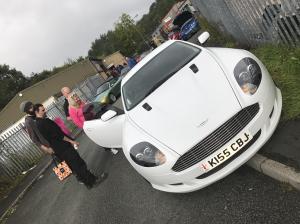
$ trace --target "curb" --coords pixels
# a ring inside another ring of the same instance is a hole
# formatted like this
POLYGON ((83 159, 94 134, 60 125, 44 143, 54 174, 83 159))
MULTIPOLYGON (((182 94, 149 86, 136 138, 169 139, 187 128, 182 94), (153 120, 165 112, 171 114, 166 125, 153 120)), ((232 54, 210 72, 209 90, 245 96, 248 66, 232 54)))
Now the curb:
POLYGON ((46 165, 36 176, 25 188, 11 204, 7 209, 2 215, 0 218, 0 223, 2 223, 2 222, 7 215, 10 210, 15 206, 20 199, 22 199, 22 198, 29 189, 36 181, 46 170, 52 163, 52 160, 50 160, 46 165))
POLYGON ((298 190, 300 190, 300 173, 295 171, 295 169, 278 162, 267 158, 259 154, 256 154, 246 164, 256 170, 272 178, 285 183, 288 183, 298 190))

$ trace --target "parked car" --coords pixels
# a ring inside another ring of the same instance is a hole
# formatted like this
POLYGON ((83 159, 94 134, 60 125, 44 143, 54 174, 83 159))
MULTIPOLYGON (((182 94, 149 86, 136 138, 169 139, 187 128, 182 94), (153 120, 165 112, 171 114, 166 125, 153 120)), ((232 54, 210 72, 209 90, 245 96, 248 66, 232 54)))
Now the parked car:
POLYGON ((187 40, 200 29, 200 26, 197 20, 193 17, 192 17, 182 25, 180 32, 181 39, 186 40, 187 40))
POLYGON ((102 104, 110 104, 116 101, 119 96, 120 98, 121 92, 120 94, 121 81, 123 77, 124 76, 121 76, 117 78, 112 78, 108 80, 108 81, 104 83, 97 89, 97 93, 93 101, 95 102, 99 102, 102 104))
POLYGON ((174 18, 174 19, 172 23, 173 23, 173 25, 178 27, 180 29, 185 22, 192 18, 193 18, 193 14, 188 11, 184 11, 180 13, 174 18))
POLYGON ((179 40, 181 39, 180 28, 178 26, 174 26, 172 30, 168 35, 168 39, 171 40, 179 40))
MULTIPOLYGON (((122 92, 121 96, 125 114, 119 114, 111 108, 98 119, 84 122, 84 130, 88 137, 99 145, 104 147, 121 148, 130 164, 156 189, 163 191, 180 193, 194 191, 207 186, 227 176, 246 162, 266 143, 273 133, 279 121, 282 107, 282 99, 281 92, 275 85, 266 68, 258 58, 248 51, 237 49, 215 48, 206 48, 188 42, 176 40, 164 43, 153 51, 124 77, 121 86, 122 92)), ((206 31, 197 39, 202 44, 208 39, 209 35, 206 31)))
POLYGON ((199 23, 195 17, 194 18, 193 14, 188 11, 183 11, 183 12, 177 15, 173 21, 173 25, 178 29, 178 33, 177 35, 181 38, 176 38, 178 39, 187 40, 200 29, 200 27, 199 23))
POLYGON ((174 33, 173 31, 168 34, 168 39, 171 40, 180 40, 181 39, 180 34, 180 32, 179 31, 175 32, 174 33))

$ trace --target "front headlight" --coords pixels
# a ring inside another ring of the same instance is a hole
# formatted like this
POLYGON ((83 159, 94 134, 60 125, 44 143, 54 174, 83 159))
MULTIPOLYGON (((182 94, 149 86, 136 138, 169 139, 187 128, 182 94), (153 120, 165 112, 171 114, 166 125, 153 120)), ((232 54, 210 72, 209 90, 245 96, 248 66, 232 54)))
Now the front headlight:
POLYGON ((133 161, 139 165, 146 167, 153 167, 161 165, 165 163, 166 159, 164 154, 154 146, 151 144, 147 142, 142 142, 133 146, 130 150, 130 155, 133 161))
POLYGON ((235 78, 241 88, 243 92, 249 95, 253 95, 257 90, 260 84, 262 77, 261 69, 260 68, 258 64, 254 59, 247 57, 248 58, 244 58, 238 62, 239 63, 235 66, 234 73, 235 78))

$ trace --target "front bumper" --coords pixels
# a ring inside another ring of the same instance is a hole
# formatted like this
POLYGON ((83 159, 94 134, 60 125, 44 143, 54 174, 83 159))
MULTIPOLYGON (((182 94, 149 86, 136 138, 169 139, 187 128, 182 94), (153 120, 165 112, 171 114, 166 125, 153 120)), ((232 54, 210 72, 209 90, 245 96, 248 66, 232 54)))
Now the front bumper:
POLYGON ((166 174, 160 175, 156 171, 156 175, 144 176, 152 185, 156 189, 163 191, 177 193, 182 193, 191 192, 205 187, 227 176, 246 162, 267 142, 274 132, 279 121, 282 107, 282 100, 281 91, 276 87, 274 100, 267 100, 260 102, 260 111, 254 118, 241 132, 245 131, 249 131, 252 135, 258 138, 250 146, 246 148, 247 145, 243 148, 241 154, 223 167, 218 170, 218 167, 212 170, 213 172, 209 175, 205 176, 199 165, 202 161, 195 165, 181 172, 174 172, 171 170, 166 174))

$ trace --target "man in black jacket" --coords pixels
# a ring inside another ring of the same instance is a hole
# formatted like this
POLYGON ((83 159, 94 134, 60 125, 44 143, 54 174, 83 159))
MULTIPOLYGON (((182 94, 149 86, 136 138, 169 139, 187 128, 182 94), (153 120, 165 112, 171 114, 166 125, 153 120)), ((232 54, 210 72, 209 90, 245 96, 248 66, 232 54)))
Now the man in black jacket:
POLYGON ((20 104, 20 108, 21 112, 25 112, 27 115, 25 118, 25 127, 28 134, 30 138, 41 150, 47 154, 53 154, 54 152, 49 143, 42 135, 39 131, 36 125, 35 118, 34 106, 32 102, 28 101, 24 101, 20 104))
POLYGON ((65 161, 80 182, 83 182, 87 188, 91 188, 97 185, 105 179, 107 175, 106 173, 102 173, 100 177, 97 177, 89 171, 85 162, 80 156, 76 150, 74 150, 73 146, 74 144, 78 145, 79 143, 74 141, 64 134, 58 125, 53 121, 48 118, 46 118, 46 114, 45 109, 42 104, 34 104, 34 109, 36 117, 36 125, 38 129, 42 135, 49 143, 54 152, 55 156, 57 156, 61 161, 65 161))

